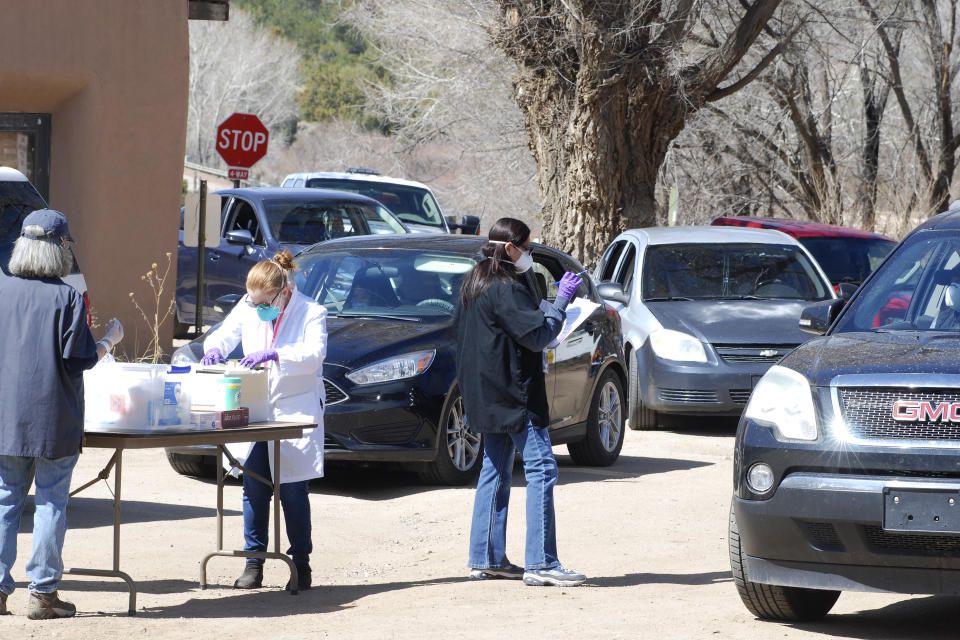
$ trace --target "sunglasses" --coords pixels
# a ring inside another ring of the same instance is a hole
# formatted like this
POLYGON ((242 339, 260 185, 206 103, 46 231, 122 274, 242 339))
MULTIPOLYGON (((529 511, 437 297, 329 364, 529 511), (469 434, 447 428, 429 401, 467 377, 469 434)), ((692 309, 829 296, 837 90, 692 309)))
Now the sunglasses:
POLYGON ((247 305, 252 308, 261 309, 266 309, 273 306, 282 291, 282 289, 277 292, 277 294, 271 299, 270 303, 264 303, 254 304, 250 298, 249 294, 244 295, 244 300, 247 305))

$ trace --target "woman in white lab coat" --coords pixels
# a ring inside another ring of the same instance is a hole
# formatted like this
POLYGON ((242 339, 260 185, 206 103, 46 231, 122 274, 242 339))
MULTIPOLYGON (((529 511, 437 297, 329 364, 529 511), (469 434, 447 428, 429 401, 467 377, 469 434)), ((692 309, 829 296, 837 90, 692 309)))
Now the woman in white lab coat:
MULTIPOLYGON (((321 366, 326 352, 326 309, 296 290, 292 275, 294 267, 291 253, 285 249, 271 260, 259 262, 250 269, 246 281, 247 294, 234 308, 219 327, 204 340, 205 355, 202 362, 206 365, 220 363, 240 342, 245 356, 240 364, 247 367, 264 366, 268 369, 270 415, 273 420, 317 423, 317 428, 309 430, 301 439, 282 440, 280 451, 280 497, 290 547, 288 551, 298 569, 298 590, 310 589, 311 580, 309 558, 312 548, 308 483, 310 479, 323 476, 323 413, 325 397, 321 366)), ((245 551, 260 552, 267 551, 272 488, 244 473, 243 503, 245 551)), ((273 442, 229 444, 230 451, 246 468, 266 478, 272 478, 273 442)), ((258 588, 262 583, 263 558, 248 558, 244 572, 233 586, 243 589, 258 588)))

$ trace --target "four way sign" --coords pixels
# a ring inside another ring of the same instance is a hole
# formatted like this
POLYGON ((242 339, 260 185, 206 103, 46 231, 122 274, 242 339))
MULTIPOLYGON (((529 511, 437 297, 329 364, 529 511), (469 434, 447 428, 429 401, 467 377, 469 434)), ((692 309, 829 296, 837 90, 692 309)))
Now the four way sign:
POLYGON ((216 149, 228 166, 228 177, 232 179, 248 179, 249 169, 266 154, 269 134, 266 128, 257 116, 252 114, 234 113, 222 122, 217 128, 216 149))

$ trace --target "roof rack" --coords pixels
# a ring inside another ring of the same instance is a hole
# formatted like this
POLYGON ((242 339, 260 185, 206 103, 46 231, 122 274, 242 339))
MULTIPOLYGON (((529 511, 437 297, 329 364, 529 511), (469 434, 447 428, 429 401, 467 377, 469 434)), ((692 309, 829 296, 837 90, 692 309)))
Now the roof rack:
POLYGON ((370 168, 358 167, 350 167, 347 169, 347 173, 363 174, 368 175, 381 175, 380 172, 370 168))

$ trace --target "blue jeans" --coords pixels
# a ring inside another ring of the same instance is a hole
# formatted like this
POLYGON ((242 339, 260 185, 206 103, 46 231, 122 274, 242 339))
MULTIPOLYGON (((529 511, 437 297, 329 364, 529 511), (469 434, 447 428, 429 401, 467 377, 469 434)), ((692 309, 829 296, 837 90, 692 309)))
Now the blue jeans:
POLYGON ((518 433, 484 433, 483 438, 483 459, 475 499, 470 535, 469 566, 476 569, 503 568, 509 564, 506 553, 506 535, 508 508, 515 449, 521 451, 527 484, 526 505, 526 535, 525 566, 527 570, 558 567, 553 489, 558 478, 558 468, 552 452, 548 428, 535 428, 529 421, 526 428, 518 433))
MULTIPOLYGON (((309 480, 280 484, 279 494, 290 547, 287 552, 296 564, 308 564, 309 555, 312 551, 311 518, 308 487, 309 480)), ((269 538, 270 504, 273 494, 272 488, 245 473, 243 479, 243 504, 245 551, 267 551, 269 538)), ((271 479, 267 442, 256 442, 244 464, 245 467, 267 479, 271 479)), ((263 558, 249 558, 248 563, 263 564, 263 558)))
POLYGON ((80 454, 52 459, 0 455, 0 591, 8 595, 14 591, 15 583, 10 572, 16 558, 16 543, 23 509, 30 486, 35 482, 35 506, 32 555, 26 566, 26 574, 30 579, 29 590, 47 594, 57 590, 63 572, 62 551, 67 525, 66 512, 71 476, 80 454))

